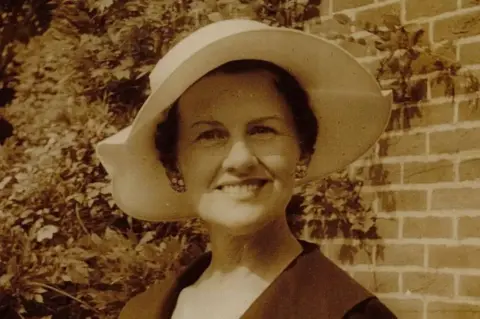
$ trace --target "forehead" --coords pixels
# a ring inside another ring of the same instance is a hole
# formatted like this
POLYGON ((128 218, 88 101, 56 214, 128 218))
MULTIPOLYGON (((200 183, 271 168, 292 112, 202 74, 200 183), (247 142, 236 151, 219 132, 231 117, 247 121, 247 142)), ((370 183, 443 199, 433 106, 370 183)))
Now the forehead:
POLYGON ((188 89, 179 99, 179 113, 183 121, 191 121, 208 118, 212 119, 236 117, 240 120, 243 117, 258 117, 275 115, 282 117, 289 116, 289 111, 284 99, 281 94, 275 86, 275 79, 273 75, 266 71, 259 70, 236 74, 228 74, 220 73, 207 76, 201 79, 188 89))

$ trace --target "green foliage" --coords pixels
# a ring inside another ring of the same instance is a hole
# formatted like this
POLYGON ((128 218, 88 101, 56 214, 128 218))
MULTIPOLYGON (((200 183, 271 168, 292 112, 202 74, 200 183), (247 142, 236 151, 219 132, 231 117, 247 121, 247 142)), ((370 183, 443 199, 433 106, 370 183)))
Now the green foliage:
MULTIPOLYGON (((114 205, 109 189, 109 179, 94 154, 94 146, 99 141, 129 124, 150 92, 147 76, 157 61, 176 43, 194 30, 214 21, 239 17, 253 19, 277 26, 309 30, 318 19, 320 1, 252 0, 193 1, 189 0, 91 0, 79 1, 55 0, 48 11, 53 17, 49 27, 38 36, 29 37, 29 41, 11 40, 11 65, 16 65, 15 96, 4 114, 15 127, 15 134, 0 151, 0 311, 7 301, 18 314, 39 317, 53 315, 59 318, 115 318, 124 302, 169 271, 177 271, 206 248, 208 237, 198 219, 182 223, 152 223, 140 222, 127 217, 114 205)), ((340 258, 350 261, 358 249, 370 251, 379 242, 373 210, 361 198, 362 181, 341 171, 320 182, 311 183, 299 189, 289 209, 291 226, 297 235, 318 241, 341 237, 349 239, 351 243, 344 245, 340 258)), ((395 89, 395 102, 407 105, 425 98, 423 88, 414 81, 419 67, 425 67, 424 73, 437 72, 440 84, 450 83, 446 75, 456 78, 462 69, 443 60, 441 67, 436 61, 434 50, 420 49, 421 29, 400 26, 398 18, 387 15, 384 26, 355 22, 345 15, 336 15, 334 24, 322 24, 318 33, 333 41, 352 43, 385 53, 377 75, 378 80, 395 89), (360 37, 351 32, 351 27, 364 29, 368 35, 360 37)), ((470 77, 470 93, 478 91, 478 79, 470 77)))

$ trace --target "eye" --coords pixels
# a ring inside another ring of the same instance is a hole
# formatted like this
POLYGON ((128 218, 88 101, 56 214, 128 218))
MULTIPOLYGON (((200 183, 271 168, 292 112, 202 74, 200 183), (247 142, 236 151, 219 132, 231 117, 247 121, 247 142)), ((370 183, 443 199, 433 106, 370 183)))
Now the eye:
POLYGON ((274 129, 270 127, 266 126, 256 126, 252 128, 249 133, 253 135, 260 135, 273 134, 277 134, 277 131, 274 129))
POLYGON ((197 136, 196 141, 197 141, 208 140, 206 141, 221 139, 225 137, 225 133, 222 131, 218 129, 213 129, 201 133, 197 136))

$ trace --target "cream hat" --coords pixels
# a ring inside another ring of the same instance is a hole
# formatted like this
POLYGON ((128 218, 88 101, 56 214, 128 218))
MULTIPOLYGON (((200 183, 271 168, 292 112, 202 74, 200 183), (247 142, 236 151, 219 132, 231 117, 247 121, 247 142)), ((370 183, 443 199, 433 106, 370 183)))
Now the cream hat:
POLYGON ((313 111, 319 123, 316 151, 313 155, 306 176, 299 183, 319 179, 344 168, 361 156, 374 145, 386 127, 389 119, 392 103, 390 94, 382 91, 374 76, 342 48, 322 38, 293 29, 271 27, 255 21, 234 19, 213 23, 194 32, 179 42, 157 63, 150 75, 151 94, 145 102, 131 125, 98 143, 95 151, 112 180, 112 194, 117 206, 127 214, 137 219, 148 221, 172 221, 195 216, 188 202, 188 186, 186 193, 178 193, 171 189, 165 170, 159 159, 154 140, 157 124, 163 120, 169 107, 194 83, 210 71, 223 64, 234 60, 251 59, 263 60, 276 64, 292 74, 309 94, 313 111))

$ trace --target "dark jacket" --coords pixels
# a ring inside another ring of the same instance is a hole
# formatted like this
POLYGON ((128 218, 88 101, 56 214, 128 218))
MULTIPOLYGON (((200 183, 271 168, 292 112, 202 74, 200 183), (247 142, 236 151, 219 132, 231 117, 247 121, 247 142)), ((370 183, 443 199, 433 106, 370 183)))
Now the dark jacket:
MULTIPOLYGON (((240 319, 262 319, 266 318, 285 319, 396 319, 398 318, 373 295, 356 282, 345 272, 322 254, 317 245, 301 241, 304 250, 253 303, 240 319)), ((122 310, 119 319, 167 319, 171 318, 179 293, 184 288, 194 283, 208 266, 211 260, 211 252, 202 255, 177 278, 173 278, 154 284, 144 292, 131 299, 122 310)))

